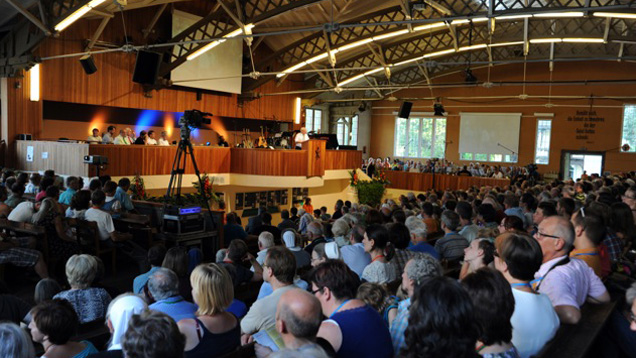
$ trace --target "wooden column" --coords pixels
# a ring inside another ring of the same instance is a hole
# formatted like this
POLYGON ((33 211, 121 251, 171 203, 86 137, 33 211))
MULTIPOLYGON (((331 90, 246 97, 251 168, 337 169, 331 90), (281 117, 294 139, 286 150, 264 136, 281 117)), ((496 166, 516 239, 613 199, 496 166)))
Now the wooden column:
POLYGON ((318 176, 323 177, 325 170, 326 146, 326 140, 318 139, 310 139, 302 144, 302 148, 307 151, 307 162, 308 164, 307 177, 311 177, 318 176))
POLYGON ((29 72, 23 72, 24 77, 20 78, 0 78, 0 105, 1 107, 0 138, 6 142, 1 160, 5 166, 14 167, 16 164, 16 138, 18 134, 25 133, 32 134, 34 140, 41 136, 42 122, 42 100, 35 102, 30 101, 30 76, 29 72))

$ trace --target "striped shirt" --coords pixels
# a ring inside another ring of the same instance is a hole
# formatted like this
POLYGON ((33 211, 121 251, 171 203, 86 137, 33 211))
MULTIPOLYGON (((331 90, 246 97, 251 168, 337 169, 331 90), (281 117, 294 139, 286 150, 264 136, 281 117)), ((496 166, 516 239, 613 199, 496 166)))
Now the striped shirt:
POLYGON ((455 232, 450 232, 443 237, 438 240, 435 244, 435 249, 440 255, 442 259, 452 260, 456 260, 461 259, 464 255, 464 249, 469 246, 468 240, 462 236, 455 232))

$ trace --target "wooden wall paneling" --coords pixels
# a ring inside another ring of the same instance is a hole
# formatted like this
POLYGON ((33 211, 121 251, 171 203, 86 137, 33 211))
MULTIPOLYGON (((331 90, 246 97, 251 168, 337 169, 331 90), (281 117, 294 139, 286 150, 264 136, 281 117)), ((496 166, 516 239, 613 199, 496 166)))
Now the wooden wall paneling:
POLYGON ((352 169, 359 168, 362 162, 362 151, 342 150, 326 150, 325 170, 329 170, 352 169))
POLYGON ((231 148, 231 159, 230 172, 240 174, 262 175, 275 176, 305 176, 307 172, 307 152, 303 150, 279 150, 231 148))
POLYGON ((303 143, 302 148, 307 151, 307 161, 308 165, 307 170, 307 177, 311 177, 318 176, 323 177, 325 169, 326 147, 326 140, 318 139, 311 139, 308 141, 303 143))
POLYGON ((498 186, 502 187, 510 184, 509 179, 500 179, 476 177, 464 177, 442 174, 422 173, 412 173, 396 171, 386 171, 386 176, 390 183, 389 188, 417 191, 426 191, 433 188, 436 190, 465 190, 473 186, 498 186))
POLYGON ((74 143, 66 143, 43 141, 24 141, 18 140, 16 143, 16 168, 21 170, 30 171, 43 171, 48 169, 52 169, 58 174, 64 175, 87 176, 89 172, 88 165, 83 162, 84 156, 88 154, 88 144, 74 143), (33 156, 32 161, 27 161, 27 149, 29 146, 33 147, 33 156), (46 158, 43 158, 43 153, 45 153, 46 158))

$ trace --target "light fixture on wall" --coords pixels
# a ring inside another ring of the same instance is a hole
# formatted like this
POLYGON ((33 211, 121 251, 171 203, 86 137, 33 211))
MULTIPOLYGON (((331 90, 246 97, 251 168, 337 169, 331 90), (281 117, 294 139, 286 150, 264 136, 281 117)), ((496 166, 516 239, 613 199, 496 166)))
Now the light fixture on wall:
POLYGON ((445 114, 445 110, 441 102, 439 96, 436 100, 436 101, 433 106, 434 114, 436 116, 444 116, 445 114))
POLYGON ((36 64, 36 65, 32 67, 29 71, 30 77, 30 100, 36 102, 40 100, 40 64, 36 64))
POLYGON ((301 118, 301 99, 300 97, 296 97, 295 102, 295 124, 300 124, 301 118))

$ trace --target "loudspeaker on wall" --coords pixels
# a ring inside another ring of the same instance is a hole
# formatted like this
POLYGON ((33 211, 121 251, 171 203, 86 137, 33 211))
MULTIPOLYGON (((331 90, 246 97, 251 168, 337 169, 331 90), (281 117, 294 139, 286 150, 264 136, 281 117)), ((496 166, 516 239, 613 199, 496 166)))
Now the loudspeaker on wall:
POLYGON ((154 52, 140 50, 138 52, 134 69, 132 81, 138 83, 145 85, 154 85, 156 81, 161 60, 162 54, 154 52))
POLYGON ((400 107, 398 114, 398 118, 403 118, 408 119, 411 111, 412 106, 412 102, 404 101, 400 107))
POLYGON ((87 75, 91 75, 97 71, 97 68, 93 58, 92 55, 85 55, 80 58, 80 62, 84 70, 87 75))

